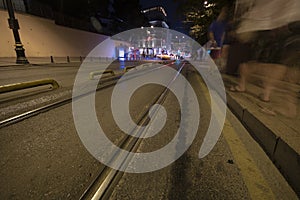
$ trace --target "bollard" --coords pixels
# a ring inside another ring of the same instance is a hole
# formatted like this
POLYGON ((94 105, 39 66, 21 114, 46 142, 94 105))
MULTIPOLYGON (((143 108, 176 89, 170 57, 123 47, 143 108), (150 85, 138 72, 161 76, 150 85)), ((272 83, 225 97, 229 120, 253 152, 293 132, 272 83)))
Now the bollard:
POLYGON ((51 63, 55 63, 54 62, 53 56, 50 56, 51 63))
POLYGON ((67 62, 70 63, 70 58, 71 57, 67 56, 67 62))

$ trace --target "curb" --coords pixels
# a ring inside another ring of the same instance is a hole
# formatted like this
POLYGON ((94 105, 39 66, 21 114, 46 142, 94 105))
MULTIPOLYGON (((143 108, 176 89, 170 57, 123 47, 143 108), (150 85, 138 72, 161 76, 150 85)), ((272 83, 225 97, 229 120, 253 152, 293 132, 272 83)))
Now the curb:
POLYGON ((291 186, 295 191, 298 196, 300 196, 300 155, 288 144, 279 136, 278 136, 270 129, 263 123, 255 117, 255 115, 241 105, 227 92, 227 104, 230 109, 237 117, 250 133, 254 139, 258 142, 270 158, 274 164, 279 170, 291 186))

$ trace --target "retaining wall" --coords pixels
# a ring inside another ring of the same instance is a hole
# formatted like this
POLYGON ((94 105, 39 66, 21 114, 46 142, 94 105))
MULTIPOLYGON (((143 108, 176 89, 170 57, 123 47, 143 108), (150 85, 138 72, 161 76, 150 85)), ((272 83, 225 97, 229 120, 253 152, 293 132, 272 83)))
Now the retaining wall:
MULTIPOLYGON (((96 46, 104 40, 108 38, 108 36, 103 35, 56 25, 53 20, 46 19, 26 14, 14 13, 19 22, 20 28, 19 32, 23 46, 24 44, 25 53, 27 57, 48 57, 52 56, 57 57, 64 57, 68 56, 73 57, 85 56, 96 46)), ((9 57, 15 57, 16 55, 14 48, 14 44, 15 44, 12 31, 8 25, 8 12, 5 10, 0 10, 0 28, 1 32, 0 41, 0 58, 9 57)), ((120 45, 121 41, 112 41, 107 43, 105 50, 95 52, 95 57, 115 57, 115 46, 120 45)))

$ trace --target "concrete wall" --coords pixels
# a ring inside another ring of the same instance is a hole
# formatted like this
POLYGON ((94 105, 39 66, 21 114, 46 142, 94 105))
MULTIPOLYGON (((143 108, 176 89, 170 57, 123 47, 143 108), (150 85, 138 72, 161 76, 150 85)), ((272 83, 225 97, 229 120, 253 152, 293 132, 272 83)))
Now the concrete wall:
MULTIPOLYGON (((24 45, 25 51, 27 57, 46 57, 53 56, 60 57, 71 56, 75 57, 80 56, 85 56, 96 46, 108 37, 107 36, 88 32, 56 25, 53 20, 46 19, 25 14, 16 13, 16 17, 19 21, 20 27, 19 31, 22 43, 24 45)), ((14 48, 14 44, 15 44, 12 31, 8 26, 8 14, 6 10, 0 10, 0 57, 15 57, 16 55, 14 48)), ((107 50, 101 51, 101 55, 96 54, 93 56, 106 57, 115 57, 115 46, 119 45, 121 42, 114 41, 113 43, 110 42, 107 50)))

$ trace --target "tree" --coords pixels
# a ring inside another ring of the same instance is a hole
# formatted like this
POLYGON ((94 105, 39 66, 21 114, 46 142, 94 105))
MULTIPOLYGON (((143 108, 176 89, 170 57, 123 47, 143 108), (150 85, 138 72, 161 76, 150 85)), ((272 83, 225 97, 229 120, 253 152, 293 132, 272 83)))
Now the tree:
POLYGON ((189 26, 189 32, 190 36, 194 38, 198 43, 202 44, 206 43, 208 39, 207 34, 209 26, 214 19, 216 19, 220 11, 223 6, 229 6, 229 12, 232 13, 233 3, 235 2, 228 0, 174 0, 174 1, 179 3, 178 9, 178 13, 182 14, 185 18, 184 23, 189 26))

